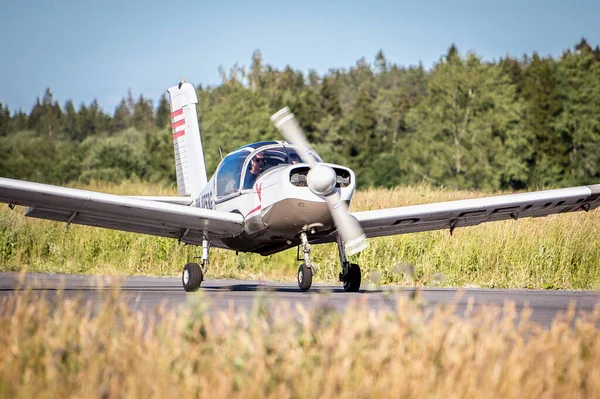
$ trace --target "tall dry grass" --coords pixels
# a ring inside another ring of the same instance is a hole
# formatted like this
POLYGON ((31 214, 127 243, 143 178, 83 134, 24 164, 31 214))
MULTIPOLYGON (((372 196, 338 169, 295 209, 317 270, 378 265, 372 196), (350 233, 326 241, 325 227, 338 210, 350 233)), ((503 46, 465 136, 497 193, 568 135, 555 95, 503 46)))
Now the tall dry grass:
MULTIPOLYGON (((527 219, 491 223, 456 230, 452 237, 447 230, 371 239, 369 248, 352 259, 363 268, 365 282, 373 284, 395 283, 409 285, 472 286, 518 288, 592 289, 600 285, 600 211, 586 213, 563 214, 540 219, 527 219)), ((183 265, 199 253, 194 248, 178 244, 175 240, 74 225, 67 232, 63 223, 26 219, 19 210, 11 212, 3 206, 0 215, 0 271, 16 271, 109 274, 178 275, 183 265)), ((251 254, 239 254, 215 249, 211 251, 210 277, 294 280, 297 265, 295 249, 267 257, 251 254)), ((356 192, 352 210, 375 209, 483 196, 491 193, 446 190, 423 186, 381 189, 356 192)), ((118 194, 154 195, 175 195, 175 188, 131 182, 118 185, 108 185, 96 183, 84 188, 118 194)), ((336 282, 339 271, 336 245, 322 245, 314 248, 312 256, 321 269, 315 279, 325 282, 336 282)))
POLYGON ((576 320, 572 309, 544 330, 529 320, 529 311, 517 312, 513 304, 506 304, 503 309, 483 307, 466 319, 456 313, 452 305, 425 311, 405 297, 398 297, 392 310, 369 310, 363 302, 354 303, 342 314, 317 305, 310 309, 283 302, 268 310, 258 299, 251 312, 226 311, 210 315, 203 311, 207 305, 201 293, 191 294, 191 310, 173 313, 161 308, 149 316, 130 310, 115 292, 109 293, 105 301, 95 309, 76 300, 58 299, 49 302, 29 292, 17 292, 0 302, 0 396, 4 398, 31 397, 166 397, 202 397, 219 398, 252 397, 282 398, 301 397, 361 397, 528 398, 551 397, 587 398, 600 397, 600 332, 597 328, 600 308, 576 320))

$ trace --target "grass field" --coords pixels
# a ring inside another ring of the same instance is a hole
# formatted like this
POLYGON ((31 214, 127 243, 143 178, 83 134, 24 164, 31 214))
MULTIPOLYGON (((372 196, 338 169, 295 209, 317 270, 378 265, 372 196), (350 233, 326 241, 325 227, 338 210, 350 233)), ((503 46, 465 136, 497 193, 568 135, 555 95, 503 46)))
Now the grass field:
POLYGON ((191 310, 178 314, 159 308, 151 317, 129 309, 116 292, 107 292, 106 301, 91 313, 92 307, 75 300, 60 298, 46 301, 27 291, 2 298, 0 309, 0 398, 34 397, 38 398, 73 397, 80 398, 153 397, 262 398, 319 397, 482 398, 600 397, 600 306, 591 314, 575 319, 572 310, 556 319, 548 330, 529 321, 527 308, 517 314, 514 304, 506 303, 503 309, 482 307, 467 318, 455 314, 453 304, 423 311, 418 302, 399 296, 389 310, 371 311, 362 303, 355 303, 342 313, 318 306, 306 309, 299 305, 281 303, 268 309, 258 298, 250 312, 226 311, 209 315, 203 311, 208 306, 200 292, 188 295, 191 310))
MULTIPOLYGON (((594 289, 600 284, 600 211, 550 216, 546 218, 499 222, 458 229, 450 236, 448 230, 371 239, 369 248, 352 259, 363 268, 363 286, 385 284, 440 286, 469 286, 515 288, 594 289)), ((67 232, 63 223, 25 219, 22 210, 12 211, 3 206, 0 215, 0 271, 14 271, 107 274, 178 275, 183 265, 200 253, 195 248, 178 244, 175 240, 88 227, 72 225, 67 232)), ((209 278, 244 278, 294 281, 297 266, 295 249, 268 257, 212 249, 209 278)), ((490 193, 443 190, 426 186, 356 192, 352 210, 365 210, 484 196, 490 193)), ((313 259, 321 269, 315 280, 336 283, 339 270, 336 245, 314 246, 313 259)), ((82 188, 119 194, 146 195, 175 195, 175 189, 132 182, 109 186, 96 184, 82 188)))

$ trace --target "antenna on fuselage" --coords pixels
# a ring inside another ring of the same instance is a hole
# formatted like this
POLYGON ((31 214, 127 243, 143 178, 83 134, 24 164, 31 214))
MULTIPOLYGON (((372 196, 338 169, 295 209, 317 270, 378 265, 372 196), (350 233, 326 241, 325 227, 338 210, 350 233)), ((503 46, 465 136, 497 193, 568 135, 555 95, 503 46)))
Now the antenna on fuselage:
POLYGON ((223 155, 221 147, 220 146, 218 147, 221 159, 222 161, 223 159, 223 155))

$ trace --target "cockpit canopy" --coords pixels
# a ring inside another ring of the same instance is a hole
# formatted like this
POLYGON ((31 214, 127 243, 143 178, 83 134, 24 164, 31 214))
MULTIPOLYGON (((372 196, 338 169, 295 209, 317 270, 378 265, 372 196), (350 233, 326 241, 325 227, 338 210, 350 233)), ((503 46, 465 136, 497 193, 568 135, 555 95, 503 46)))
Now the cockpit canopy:
MULTIPOLYGON (((216 174, 216 197, 224 197, 236 193, 241 189, 243 190, 252 189, 255 181, 261 174, 270 169, 287 165, 303 163, 295 146, 285 142, 272 141, 272 142, 255 143, 235 150, 224 158, 218 168, 216 174)), ((318 162, 322 162, 321 158, 313 151, 309 149, 309 155, 318 162)))

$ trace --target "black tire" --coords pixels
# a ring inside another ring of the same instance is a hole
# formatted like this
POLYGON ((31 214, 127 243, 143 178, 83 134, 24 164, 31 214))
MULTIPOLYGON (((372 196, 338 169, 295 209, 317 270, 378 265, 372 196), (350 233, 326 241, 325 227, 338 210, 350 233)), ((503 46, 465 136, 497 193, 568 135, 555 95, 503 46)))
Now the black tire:
POLYGON ((297 276, 298 280, 298 285, 301 291, 306 291, 311 288, 312 282, 312 271, 310 267, 306 266, 303 262, 299 267, 297 276))
POLYGON ((350 264, 348 267, 348 273, 345 280, 343 284, 344 291, 349 292, 358 292, 360 288, 361 280, 361 272, 360 268, 358 264, 350 264))
POLYGON ((182 283, 184 288, 186 292, 193 292, 198 290, 203 280, 203 275, 202 271, 200 267, 197 263, 187 263, 184 267, 182 275, 182 283))

